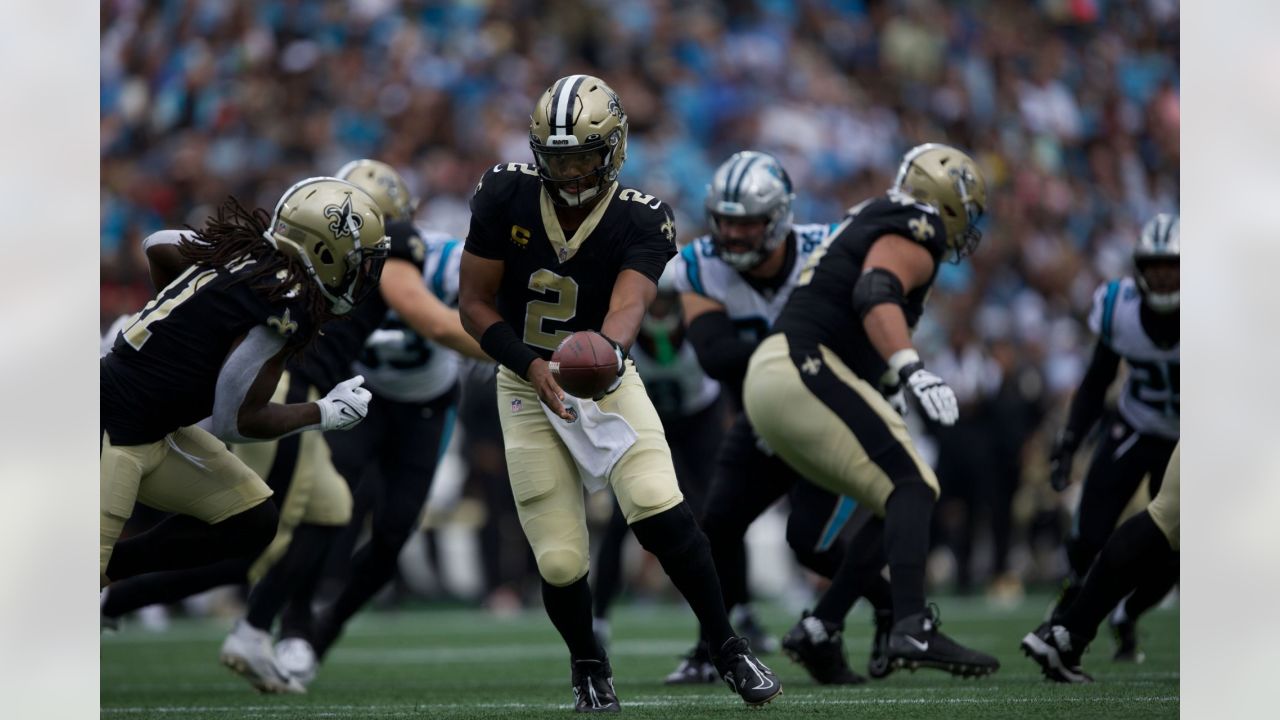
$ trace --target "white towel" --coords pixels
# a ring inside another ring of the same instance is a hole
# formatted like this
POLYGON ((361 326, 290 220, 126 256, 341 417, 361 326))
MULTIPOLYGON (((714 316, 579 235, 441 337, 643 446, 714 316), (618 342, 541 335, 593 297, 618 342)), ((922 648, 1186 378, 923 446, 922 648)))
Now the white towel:
POLYGON ((592 493, 605 487, 607 478, 616 463, 637 440, 639 436, 626 419, 619 414, 604 412, 595 401, 566 396, 564 406, 578 417, 571 422, 558 417, 545 403, 538 403, 556 431, 569 450, 578 468, 582 484, 592 493))

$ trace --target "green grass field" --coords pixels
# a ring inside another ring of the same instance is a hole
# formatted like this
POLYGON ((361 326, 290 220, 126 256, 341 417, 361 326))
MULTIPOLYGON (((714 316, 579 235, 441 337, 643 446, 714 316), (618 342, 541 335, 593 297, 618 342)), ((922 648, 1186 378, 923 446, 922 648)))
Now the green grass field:
MULTIPOLYGON (((306 696, 264 696, 217 663, 218 647, 231 622, 224 620, 180 620, 161 635, 126 626, 122 632, 103 636, 101 644, 102 717, 107 718, 268 718, 566 718, 572 713, 567 652, 546 617, 537 609, 511 620, 500 620, 478 610, 415 610, 367 614, 355 620, 306 696)), ((1047 683, 1018 649, 1019 638, 1037 623, 1049 599, 1035 596, 1013 610, 992 610, 981 600, 941 598, 943 629, 958 639, 999 656, 1003 669, 985 680, 959 680, 935 671, 900 672, 883 681, 850 688, 816 687, 801 669, 781 655, 763 656, 784 680, 784 696, 757 712, 773 717, 945 718, 1177 718, 1179 706, 1179 646, 1177 610, 1156 611, 1144 619, 1141 632, 1148 661, 1139 665, 1112 664, 1110 638, 1101 636, 1084 660, 1098 683, 1072 687, 1047 683)), ((625 716, 637 718, 736 718, 749 711, 723 684, 677 688, 665 687, 660 680, 687 648, 694 628, 691 613, 677 606, 621 607, 615 612, 611 659, 625 716)), ((845 639, 854 668, 863 671, 870 640, 869 613, 860 606, 851 617, 845 639)), ((783 633, 795 618, 765 605, 762 616, 770 630, 783 633)))

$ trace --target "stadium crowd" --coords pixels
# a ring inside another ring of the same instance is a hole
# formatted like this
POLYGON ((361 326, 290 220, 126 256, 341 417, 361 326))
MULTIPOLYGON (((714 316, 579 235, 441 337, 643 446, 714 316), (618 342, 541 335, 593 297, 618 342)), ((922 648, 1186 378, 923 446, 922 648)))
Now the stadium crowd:
POLYGON ((1179 156, 1178 10, 1176 1, 1022 0, 764 0, 721 3, 498 0, 456 3, 415 0, 279 0, 216 2, 109 0, 102 5, 101 90, 101 309, 103 325, 140 307, 152 294, 139 241, 154 230, 200 224, 227 194, 266 208, 297 178, 329 173, 354 157, 376 157, 396 167, 422 201, 416 220, 427 227, 465 237, 470 193, 486 168, 499 161, 529 161, 528 110, 550 81, 572 71, 600 75, 624 98, 631 126, 625 180, 672 203, 682 241, 704 233, 703 195, 713 169, 736 150, 750 148, 775 153, 797 184, 797 222, 835 222, 847 206, 887 188, 904 149, 937 138, 973 153, 985 171, 991 200, 981 249, 965 265, 945 265, 916 341, 931 366, 956 389, 964 422, 932 438, 945 498, 935 518, 937 540, 950 546, 960 566, 951 578, 961 591, 984 578, 997 583, 1048 582, 1064 572, 1057 545, 1069 503, 1045 482, 1049 437, 1081 375, 1092 339, 1083 321, 1098 282, 1128 273, 1132 245, 1142 224, 1157 212, 1177 212, 1179 156), (1034 562, 1010 563, 1011 548, 1026 548, 1044 536, 1034 562), (978 536, 996 554, 990 563, 968 561, 978 536))

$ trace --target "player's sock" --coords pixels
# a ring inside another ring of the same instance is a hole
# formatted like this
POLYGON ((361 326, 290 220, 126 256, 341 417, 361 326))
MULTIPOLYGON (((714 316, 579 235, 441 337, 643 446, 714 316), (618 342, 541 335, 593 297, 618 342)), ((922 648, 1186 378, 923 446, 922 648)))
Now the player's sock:
POLYGON ((884 523, 884 543, 890 569, 892 602, 895 622, 923 612, 925 608, 924 584, 929 535, 929 525, 935 499, 933 490, 922 481, 899 484, 887 499, 884 523))
POLYGON ((324 560, 331 542, 341 530, 341 526, 328 526, 305 523, 296 528, 288 548, 285 553, 250 592, 247 620, 254 628, 269 631, 292 591, 310 575, 317 574, 324 560))
POLYGON ((112 584, 100 609, 104 616, 116 618, 134 610, 154 604, 170 604, 207 590, 224 585, 244 582, 252 560, 244 558, 234 558, 195 568, 142 574, 112 584))
POLYGON ((687 503, 682 502, 669 510, 633 523, 630 527, 641 545, 658 558, 668 576, 689 604, 700 621, 705 636, 714 652, 735 634, 728 618, 715 565, 712 560, 709 543, 695 521, 687 503))
POLYGON ((1073 635, 1091 640, 1095 637, 1098 627, 1121 599, 1133 589, 1141 568, 1148 563, 1167 563, 1173 554, 1168 541, 1146 511, 1142 511, 1118 527, 1099 554, 1071 605, 1062 615, 1059 623, 1067 628, 1073 635))
MULTIPOLYGON (((327 627, 316 634, 317 652, 322 655, 347 621, 353 616, 391 580, 396 571, 399 553, 403 545, 400 537, 390 537, 375 530, 369 540, 356 553, 351 562, 349 574, 341 592, 323 617, 327 627)), ((313 580, 318 580, 319 572, 313 574, 313 580)))
POLYGON ((744 538, 746 528, 737 520, 714 508, 708 508, 708 513, 701 526, 708 541, 709 550, 719 578, 723 602, 726 609, 751 602, 747 584, 747 559, 744 538))
POLYGON ((229 558, 252 558, 265 549, 275 535, 278 516, 275 506, 269 502, 261 503, 213 525, 189 516, 179 514, 168 517, 146 532, 119 542, 115 546, 105 574, 114 581, 148 573, 205 566, 229 558))
POLYGON ((831 580, 831 584, 819 600, 812 613, 815 617, 843 628, 844 620, 858 597, 866 597, 876 608, 889 608, 891 601, 890 586, 880 573, 885 563, 883 544, 884 521, 873 517, 851 540, 845 552, 844 561, 831 580))
POLYGON ((1134 590, 1120 605, 1120 609, 1128 619, 1134 621, 1165 598, 1179 579, 1179 568, 1176 554, 1170 552, 1170 561, 1166 563, 1147 565, 1134 590))
POLYGON ((596 639, 592 626, 592 598, 587 576, 585 575, 567 586, 554 586, 542 580, 542 597, 547 614, 567 645, 573 660, 605 660, 605 654, 596 639))
POLYGON ((595 585, 592 593, 594 606, 593 615, 597 618, 607 618, 610 606, 619 593, 622 585, 622 559, 623 547, 629 530, 625 520, 625 516, 615 502, 614 509, 596 556, 595 585))

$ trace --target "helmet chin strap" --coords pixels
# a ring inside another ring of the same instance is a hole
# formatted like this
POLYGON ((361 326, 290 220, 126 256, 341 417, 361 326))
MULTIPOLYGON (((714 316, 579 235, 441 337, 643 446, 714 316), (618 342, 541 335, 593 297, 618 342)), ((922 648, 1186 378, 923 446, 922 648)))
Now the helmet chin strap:
POLYGON ((597 196, 601 189, 599 185, 582 191, 577 194, 568 193, 562 189, 556 190, 569 206, 576 206, 580 207, 597 196))

